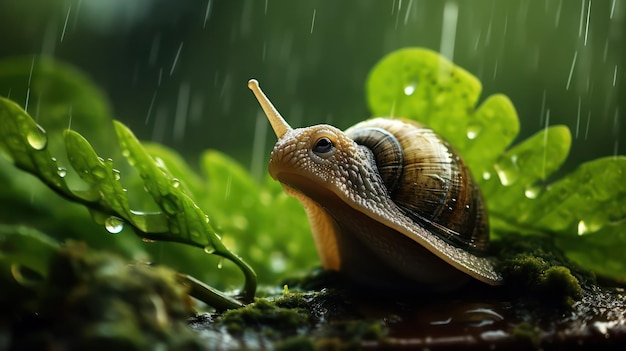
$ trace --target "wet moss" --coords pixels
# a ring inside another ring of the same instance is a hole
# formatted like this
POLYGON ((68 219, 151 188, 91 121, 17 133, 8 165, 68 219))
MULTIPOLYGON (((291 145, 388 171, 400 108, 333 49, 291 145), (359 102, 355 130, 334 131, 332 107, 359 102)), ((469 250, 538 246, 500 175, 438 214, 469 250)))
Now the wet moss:
POLYGON ((257 299, 252 303, 242 308, 225 312, 218 321, 223 324, 230 333, 240 335, 247 331, 262 332, 265 336, 272 337, 282 337, 295 334, 299 329, 308 327, 310 323, 310 319, 308 311, 300 306, 300 296, 291 296, 284 302, 285 298, 281 297, 273 301, 266 299, 257 299))
POLYGON ((590 273, 583 270, 565 257, 553 244, 550 238, 529 236, 507 235, 507 239, 496 243, 496 251, 499 258, 496 267, 504 277, 507 290, 515 297, 522 296, 528 300, 552 304, 556 303, 560 308, 571 308, 575 302, 583 298, 583 289, 592 287, 595 283, 595 277, 590 273))
POLYGON ((183 350, 200 350, 204 348, 196 334, 189 330, 187 320, 193 313, 193 307, 186 288, 176 280, 175 272, 164 267, 155 267, 139 264, 132 264, 116 255, 92 250, 82 243, 70 242, 61 248, 58 255, 51 260, 49 275, 41 289, 42 294, 37 302, 37 317, 32 319, 25 330, 16 330, 12 346, 17 349, 53 349, 60 348, 68 350, 88 349, 93 350, 140 350, 160 348, 183 350))
POLYGON ((526 344, 530 347, 534 348, 538 348, 540 344, 541 340, 541 329, 536 325, 534 325, 528 322, 523 322, 516 325, 513 329, 511 333, 512 337, 520 344, 526 344))

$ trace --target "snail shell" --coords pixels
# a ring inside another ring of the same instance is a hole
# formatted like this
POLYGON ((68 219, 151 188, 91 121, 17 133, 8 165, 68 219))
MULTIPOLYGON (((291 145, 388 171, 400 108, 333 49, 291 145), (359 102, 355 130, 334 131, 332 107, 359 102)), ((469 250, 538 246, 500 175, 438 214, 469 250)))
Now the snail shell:
POLYGON ((380 288, 398 290, 415 289, 445 291, 459 287, 472 277, 492 285, 500 284, 502 279, 494 269, 489 258, 484 256, 489 236, 486 213, 481 194, 466 166, 451 146, 432 131, 414 122, 396 119, 378 118, 359 123, 343 132, 329 124, 293 129, 288 125, 258 87, 258 82, 251 80, 248 84, 261 104, 278 138, 270 158, 269 169, 270 175, 281 183, 286 192, 300 201, 307 212, 317 250, 324 268, 340 271, 356 282, 380 288))

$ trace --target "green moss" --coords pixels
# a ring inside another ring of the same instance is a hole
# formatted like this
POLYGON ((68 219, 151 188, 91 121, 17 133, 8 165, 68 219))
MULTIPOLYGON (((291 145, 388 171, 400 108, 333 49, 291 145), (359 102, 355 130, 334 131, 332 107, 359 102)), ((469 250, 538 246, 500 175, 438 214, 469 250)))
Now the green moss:
POLYGON ((521 294, 525 297, 549 303, 558 303, 560 307, 571 307, 575 301, 580 300, 583 295, 583 285, 592 286, 595 281, 593 275, 582 270, 565 258, 549 239, 541 237, 520 237, 508 234, 508 239, 497 242, 499 260, 498 268, 504 277, 507 288, 515 294, 521 294))
POLYGON ((225 312, 221 317, 219 322, 225 326, 230 333, 235 334, 240 334, 248 330, 252 330, 260 332, 269 337, 276 337, 295 334, 298 329, 308 327, 310 323, 310 319, 308 311, 304 307, 304 303, 300 295, 290 293, 290 297, 280 297, 274 300, 262 299, 257 299, 252 303, 242 308, 225 312))
POLYGON ((52 343, 63 343, 57 346, 46 344, 46 348, 56 348, 104 350, 112 349, 127 350, 139 350, 163 347, 174 349, 201 349, 199 338, 187 326, 187 319, 193 312, 191 301, 184 286, 177 282, 175 272, 164 267, 155 267, 139 264, 132 264, 115 255, 91 250, 82 243, 70 242, 59 250, 59 254, 52 259, 48 278, 44 284, 37 308, 39 314, 37 324, 41 329, 31 326, 28 335, 17 335, 15 345, 43 348, 43 344, 31 344, 42 334, 44 339, 52 337, 52 343))
POLYGON ((538 348, 541 340, 541 329, 537 326, 527 322, 523 322, 515 326, 511 333, 513 337, 521 343, 526 343, 533 348, 538 348))

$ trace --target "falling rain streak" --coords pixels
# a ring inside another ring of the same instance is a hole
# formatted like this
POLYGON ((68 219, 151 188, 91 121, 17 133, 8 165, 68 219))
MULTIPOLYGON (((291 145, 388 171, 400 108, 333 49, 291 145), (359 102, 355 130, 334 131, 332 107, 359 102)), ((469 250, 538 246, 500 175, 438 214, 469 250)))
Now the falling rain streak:
POLYGON ((28 112, 28 107, 30 98, 31 88, 31 84, 34 66, 35 61, 35 57, 33 56, 30 69, 28 81, 27 86, 26 98, 24 108, 25 111, 28 112))
POLYGON ((182 50, 184 42, 181 42, 178 49, 171 67, 169 74, 170 76, 173 74, 174 70, 176 67, 182 50))
POLYGON ((190 92, 190 86, 188 82, 184 82, 180 85, 177 104, 174 124, 173 133, 174 139, 177 141, 181 141, 184 136, 188 112, 190 92))
POLYGON ((589 0, 588 6, 587 9, 587 13, 585 29, 584 43, 585 47, 587 44, 589 28, 590 15, 591 9, 591 0, 589 0))
POLYGON ((203 27, 201 28, 206 28, 206 25, 211 13, 212 7, 212 0, 208 0, 207 3, 205 14, 203 22, 203 27))
POLYGON ((566 86, 566 90, 569 90, 576 62, 578 54, 578 51, 575 51, 574 57, 572 62, 568 78, 566 86))
POLYGON ((310 29, 310 34, 314 33, 313 32, 314 26, 315 26, 316 10, 318 9, 314 9, 313 12, 311 24, 310 29))
POLYGON ((63 27, 60 39, 60 42, 63 42, 65 35, 69 18, 71 11, 72 6, 70 5, 69 4, 63 27))
POLYGON ((458 5, 454 2, 446 2, 444 6, 443 13, 442 35, 441 36, 440 51, 442 55, 453 61, 457 23, 458 19, 458 5))

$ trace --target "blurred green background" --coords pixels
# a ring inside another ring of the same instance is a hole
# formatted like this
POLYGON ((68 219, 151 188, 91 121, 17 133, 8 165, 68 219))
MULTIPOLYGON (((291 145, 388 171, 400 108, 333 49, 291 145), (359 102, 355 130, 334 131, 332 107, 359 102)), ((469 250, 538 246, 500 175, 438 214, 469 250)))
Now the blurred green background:
MULTIPOLYGON (((212 147, 237 159, 259 182, 266 177, 266 165, 275 138, 246 84, 249 78, 257 78, 272 101, 294 127, 328 122, 344 129, 369 116, 364 89, 368 72, 381 57, 403 46, 421 46, 438 51, 479 78, 483 85, 482 99, 499 92, 508 95, 516 106, 521 122, 520 141, 548 125, 564 124, 570 127, 574 139, 571 154, 560 174, 571 171, 577 164, 602 156, 626 153, 626 127, 622 126, 626 109, 626 2, 617 0, 594 1, 538 0, 422 1, 400 0, 381 1, 203 0, 0 0, 0 59, 29 55, 45 55, 69 63, 88 75, 109 99, 114 116, 130 127, 142 139, 162 143, 182 153, 192 167, 197 167, 200 153, 212 147)), ((0 91, 0 95, 25 100, 15 94, 29 83, 25 77, 20 89, 0 91)), ((294 243, 311 246, 311 241, 297 239, 294 243)), ((35 106, 27 110, 37 118, 35 106)))
POLYGON ((440 51, 483 81, 484 96, 500 92, 510 96, 521 118, 521 137, 526 137, 548 124, 567 124, 575 137, 572 154, 565 168, 601 156, 625 153, 626 127, 622 127, 626 106, 626 36, 626 4, 622 1, 509 0, 505 1, 375 1, 205 0, 201 1, 133 0, 3 0, 0 4, 1 57, 29 54, 49 55, 68 62, 86 72, 111 99, 115 116, 130 126, 141 138, 162 142, 177 149, 193 160, 204 148, 217 148, 234 156, 260 177, 265 171, 266 162, 274 140, 264 121, 259 121, 259 108, 245 84, 254 76, 294 127, 326 122, 345 128, 369 115, 364 99, 364 82, 369 69, 384 55, 403 46, 421 46, 440 51))

